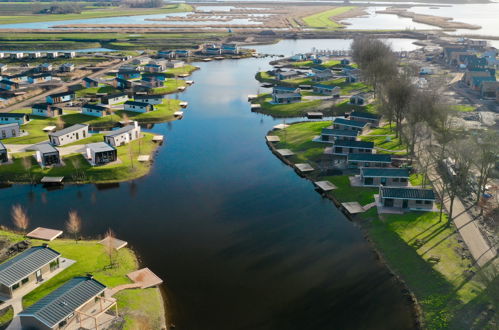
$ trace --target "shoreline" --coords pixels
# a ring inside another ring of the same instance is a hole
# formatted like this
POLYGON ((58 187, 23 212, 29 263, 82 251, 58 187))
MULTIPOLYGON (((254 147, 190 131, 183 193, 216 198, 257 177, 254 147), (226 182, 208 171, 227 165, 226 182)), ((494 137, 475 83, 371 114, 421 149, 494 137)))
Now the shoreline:
MULTIPOLYGON (((320 193, 321 197, 328 199, 333 203, 338 210, 344 214, 346 218, 350 220, 353 224, 361 229, 364 237, 371 247, 373 252, 376 254, 377 258, 382 265, 386 266, 390 274, 396 278, 398 284, 400 285, 402 294, 407 297, 411 303, 411 310, 414 317, 414 324, 417 329, 423 329, 424 321, 422 309, 417 298, 404 280, 390 265, 382 253, 375 245, 367 229, 363 224, 362 220, 350 214, 342 207, 340 202, 333 196, 329 194, 320 193)), ((294 169, 297 175, 309 181, 313 184, 313 179, 308 175, 304 173, 299 173, 293 163, 284 157, 278 154, 276 148, 272 142, 266 141, 266 144, 274 156, 276 156, 281 162, 294 169)), ((275 128, 268 131, 266 135, 279 131, 275 128)), ((295 122, 292 124, 302 123, 308 121, 301 121, 299 122, 295 122)))

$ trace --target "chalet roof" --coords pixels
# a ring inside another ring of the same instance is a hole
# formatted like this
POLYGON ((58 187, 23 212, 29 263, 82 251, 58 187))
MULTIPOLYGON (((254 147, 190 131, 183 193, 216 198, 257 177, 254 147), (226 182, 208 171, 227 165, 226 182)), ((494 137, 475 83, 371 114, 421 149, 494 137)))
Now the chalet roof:
POLYGON ((335 147, 350 147, 354 148, 373 149, 374 147, 374 143, 372 142, 364 141, 344 140, 336 140, 334 144, 335 147))
POLYGON ((6 79, 2 79, 0 82, 1 84, 12 85, 16 85, 17 83, 6 79))
POLYGON ((65 92, 57 93, 49 95, 49 96, 53 98, 56 97, 62 97, 68 95, 74 95, 75 93, 71 91, 67 91, 65 92))
POLYGON ((2 113, 1 112, 0 117, 13 118, 23 118, 27 116, 27 114, 23 113, 15 113, 12 112, 8 113, 2 113))
POLYGON ((0 265, 0 283, 8 287, 10 287, 32 274, 39 269, 54 260, 61 255, 60 253, 46 246, 37 246, 29 249, 0 265))
POLYGON ((128 100, 130 101, 127 101, 123 104, 129 105, 133 105, 141 107, 146 107, 150 105, 148 103, 132 101, 128 100))
POLYGON ((337 89, 340 90, 341 88, 337 86, 321 84, 317 84, 312 87, 316 87, 326 89, 333 90, 337 89))
POLYGON ((368 112, 358 111, 353 111, 350 115, 350 117, 355 117, 369 119, 379 119, 380 117, 380 116, 368 112))
POLYGON ((346 126, 350 126, 359 128, 363 128, 367 126, 369 124, 367 123, 362 121, 358 121, 341 118, 338 118, 334 119, 334 124, 337 124, 346 126))
POLYGON ((409 171, 408 169, 400 168, 370 168, 363 167, 365 168, 361 168, 361 174, 365 177, 388 177, 405 178, 409 178, 409 171))
POLYGON ((52 328, 72 314, 80 307, 93 298, 101 294, 106 289, 105 285, 90 277, 75 277, 54 291, 26 309, 18 315, 21 317, 33 317, 49 327, 52 328))
POLYGON ((351 162, 351 161, 358 162, 358 161, 363 162, 361 161, 368 162, 378 162, 391 163, 391 155, 385 154, 377 154, 357 153, 352 153, 348 154, 348 161, 351 162))
POLYGON ((355 137, 357 136, 359 132, 355 130, 346 130, 336 129, 330 128, 333 126, 322 129, 322 134, 325 135, 342 136, 355 137))
POLYGON ((104 106, 93 104, 88 103, 83 106, 83 108, 85 108, 90 109, 98 111, 106 111, 110 109, 104 106))
POLYGON ((163 99, 165 94, 157 94, 153 95, 147 94, 138 94, 134 95, 134 97, 135 100, 150 99, 163 99))
POLYGON ((424 200, 435 200, 435 195, 433 190, 429 189, 412 188, 394 187, 380 187, 380 193, 383 198, 403 199, 424 200))
POLYGON ((115 148, 104 142, 94 142, 96 143, 91 143, 86 145, 86 147, 95 152, 104 152, 116 150, 115 148))
POLYGON ((76 131, 84 128, 89 126, 86 124, 76 124, 71 126, 55 132, 54 133, 50 133, 49 136, 53 136, 57 137, 65 135, 76 131))
POLYGON ((42 143, 35 146, 35 148, 43 154, 55 153, 59 153, 59 151, 49 143, 42 143))
POLYGON ((13 127, 19 127, 19 124, 17 123, 10 123, 8 124, 4 124, 0 125, 0 129, 3 129, 13 127))

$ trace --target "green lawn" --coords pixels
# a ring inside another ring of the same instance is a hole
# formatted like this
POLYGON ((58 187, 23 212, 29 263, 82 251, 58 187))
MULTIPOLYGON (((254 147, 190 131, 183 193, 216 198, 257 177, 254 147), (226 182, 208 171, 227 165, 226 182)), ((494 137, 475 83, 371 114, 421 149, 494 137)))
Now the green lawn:
POLYGON ((50 15, 46 14, 36 14, 17 16, 13 15, 5 16, 0 16, 0 24, 26 23, 33 22, 53 21, 72 20, 98 18, 141 15, 169 13, 192 11, 192 6, 185 4, 175 4, 173 5, 168 5, 161 8, 142 9, 138 8, 127 8, 123 7, 113 8, 106 8, 87 10, 82 11, 80 14, 54 14, 50 15))
POLYGON ((94 95, 98 93, 115 93, 119 91, 119 90, 112 86, 107 85, 103 86, 86 88, 76 91, 76 97, 83 97, 87 95, 94 95))
POLYGON ((326 176, 322 179, 329 181, 335 185, 338 189, 330 191, 328 194, 333 195, 340 203, 347 202, 352 202, 357 201, 363 206, 370 203, 374 202, 374 194, 378 193, 378 188, 358 187, 351 187, 349 179, 347 175, 342 175, 340 176, 326 176))
MULTIPOLYGON (((125 248, 116 251, 114 258, 115 266, 109 269, 110 261, 103 245, 94 240, 82 240, 77 243, 71 239, 57 239, 48 243, 50 247, 61 253, 63 257, 77 261, 75 263, 27 295, 23 299, 23 307, 25 308, 33 304, 74 277, 81 276, 91 273, 99 281, 111 288, 121 284, 132 283, 125 275, 139 268, 137 257, 131 249, 125 248)), ((118 305, 121 313, 125 312, 125 329, 133 329, 135 324, 135 317, 144 315, 153 320, 162 319, 163 311, 160 291, 157 287, 144 290, 139 289, 125 290, 115 296, 118 300, 118 305)), ((26 239, 21 235, 16 234, 0 229, 0 235, 14 242, 26 239)), ((31 240, 33 246, 41 245, 45 241, 31 240)), ((3 315, 0 321, 7 316, 3 315)))
POLYGON ((82 139, 72 143, 70 143, 64 146, 65 147, 76 145, 81 145, 93 143, 98 142, 103 142, 104 140, 104 134, 99 133, 95 133, 90 136, 84 139, 82 139))
POLYGON ((402 155, 406 154, 406 145, 402 143, 400 139, 395 137, 395 126, 393 125, 390 127, 388 124, 383 127, 379 128, 373 130, 367 135, 360 136, 360 140, 365 141, 374 142, 375 146, 387 150, 377 150, 378 153, 384 153, 402 155))
MULTIPOLYGON (((309 60, 311 61, 303 61, 293 62, 290 64, 294 67, 313 67, 317 65, 313 63, 313 61, 309 60)), ((336 66, 340 64, 340 61, 336 60, 331 60, 329 61, 323 62, 323 63, 319 65, 321 66, 330 68, 336 66)))
POLYGON ((331 122, 304 122, 291 125, 287 128, 283 130, 278 130, 272 133, 280 137, 280 142, 276 144, 276 149, 290 149, 296 154, 288 159, 295 163, 306 162, 315 163, 322 155, 326 146, 326 144, 318 142, 313 142, 312 139, 316 136, 321 134, 321 130, 326 127, 331 125, 331 122))
POLYGON ((343 27, 343 25, 331 19, 335 16, 342 14, 351 10, 355 8, 350 6, 341 6, 343 7, 338 7, 319 13, 309 16, 303 18, 303 21, 310 27, 316 28, 331 29, 337 29, 343 27))
POLYGON ((450 106, 451 110, 461 112, 470 112, 475 110, 476 108, 470 105, 452 105, 450 106))
POLYGON ((142 123, 146 123, 163 122, 175 119, 174 118, 174 113, 180 109, 180 105, 181 101, 174 99, 164 99, 162 104, 154 105, 156 110, 149 112, 144 113, 140 113, 125 111, 116 111, 116 115, 117 114, 122 117, 125 113, 131 120, 136 120, 142 123))
POLYGON ((276 117, 291 117, 304 115, 308 112, 313 110, 320 106, 323 101, 321 100, 303 101, 294 103, 286 104, 271 104, 272 99, 270 94, 262 94, 257 98, 252 101, 252 103, 257 103, 261 105, 261 109, 260 112, 276 117))
POLYGON ((185 64, 184 66, 179 68, 175 68, 167 69, 166 72, 168 74, 171 76, 173 76, 183 74, 189 74, 198 69, 196 66, 185 64))
POLYGON ((152 94, 166 94, 178 92, 178 87, 185 87, 187 86, 184 80, 180 79, 168 79, 164 81, 163 87, 152 88, 152 94))

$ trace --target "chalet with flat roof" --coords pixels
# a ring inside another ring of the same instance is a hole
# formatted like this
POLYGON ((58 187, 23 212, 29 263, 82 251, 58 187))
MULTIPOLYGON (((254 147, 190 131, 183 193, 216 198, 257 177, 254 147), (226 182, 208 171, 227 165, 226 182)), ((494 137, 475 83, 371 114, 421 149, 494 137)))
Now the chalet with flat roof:
POLYGON ((106 298, 105 294, 106 286, 90 276, 85 277, 74 277, 58 288, 21 312, 19 316, 22 329, 54 330, 59 329, 97 329, 96 324, 100 324, 107 320, 106 324, 111 324, 118 313, 115 298, 106 298), (116 309, 114 317, 106 312, 112 308, 116 309))
POLYGON ((280 93, 278 94, 272 94, 272 102, 275 104, 288 104, 293 103, 300 102, 303 96, 299 93, 280 93))
POLYGON ((176 56, 179 57, 190 57, 192 54, 193 53, 189 50, 176 50, 175 53, 176 56))
POLYGON ((144 102, 130 101, 126 101, 124 104, 124 109, 125 111, 129 111, 143 113, 151 111, 155 110, 154 109, 153 105, 144 102))
POLYGON ((108 144, 112 146, 116 147, 127 144, 132 141, 140 138, 141 129, 137 121, 133 121, 132 123, 119 129, 112 131, 104 136, 104 141, 108 144))
POLYGON ((463 76, 462 80, 467 86, 471 87, 473 82, 473 79, 479 77, 490 77, 495 76, 495 70, 493 69, 474 69, 470 70, 466 70, 466 71, 463 76))
POLYGON ((358 135, 359 131, 353 130, 349 130, 335 129, 331 126, 328 127, 323 129, 322 128, 320 141, 323 142, 328 142, 333 143, 337 140, 356 140, 356 139, 358 135))
POLYGON ((144 71, 146 72, 153 73, 157 73, 161 72, 165 70, 165 68, 163 65, 154 63, 149 63, 144 66, 144 71))
POLYGON ((111 112, 110 108, 102 105, 92 104, 88 103, 82 106, 82 114, 87 115, 98 117, 104 117, 111 114, 111 112))
POLYGON ((363 186, 407 186, 409 179, 409 170, 402 168, 383 168, 362 167, 360 170, 360 179, 363 186))
POLYGON ((312 77, 312 81, 317 82, 319 82, 331 80, 334 78, 334 75, 331 69, 325 68, 312 68, 312 72, 314 73, 312 77))
POLYGON ((10 53, 10 58, 13 59, 20 59, 24 58, 24 53, 20 52, 16 52, 14 53, 10 53))
POLYGON ((155 73, 142 73, 142 80, 147 80, 154 79, 162 81, 166 81, 167 79, 167 74, 162 72, 159 72, 155 73))
POLYGON ((171 60, 166 63, 166 68, 180 68, 185 66, 185 62, 181 60, 171 60))
POLYGON ((40 74, 29 76, 28 77, 28 82, 32 84, 47 82, 52 80, 52 75, 49 73, 42 73, 44 74, 40 74))
POLYGON ((32 53, 28 53, 28 58, 33 59, 41 58, 41 53, 39 52, 30 52, 32 53))
POLYGON ((134 96, 134 100, 138 102, 141 102, 151 104, 153 105, 162 104, 162 103, 164 99, 164 95, 157 95, 141 94, 137 94, 134 96))
POLYGON ((64 52, 63 55, 64 58, 74 58, 76 56, 76 52, 72 51, 68 52, 64 52))
POLYGON ((75 67, 76 66, 72 63, 65 63, 61 65, 59 69, 62 72, 70 72, 74 71, 75 67))
POLYGON ((173 50, 159 50, 157 54, 158 56, 163 58, 172 59, 176 57, 176 52, 173 50))
POLYGON ((47 52, 46 55, 46 57, 50 59, 54 59, 58 58, 59 54, 58 52, 47 52))
POLYGON ((4 163, 8 162, 8 151, 7 149, 1 141, 0 142, 0 163, 4 163))
POLYGON ((131 79, 136 79, 140 78, 140 72, 135 70, 124 70, 120 69, 117 74, 117 78, 124 79, 124 80, 131 79))
POLYGON ((43 63, 38 66, 38 71, 43 72, 47 72, 52 71, 53 67, 51 63, 43 63))
POLYGON ((360 111, 354 111, 349 115, 349 119, 362 122, 366 122, 370 124, 371 127, 379 127, 380 120, 380 116, 368 112, 360 111))
POLYGON ((61 161, 59 151, 55 147, 48 143, 43 143, 35 146, 35 157, 39 165, 43 168, 48 166, 59 165, 61 161))
POLYGON ((380 186, 379 191, 379 198, 378 205, 387 208, 395 208, 405 210, 418 210, 425 211, 432 210, 436 199, 434 191, 430 189, 426 189, 406 187, 388 187, 380 186))
POLYGON ((120 78, 115 78, 114 81, 114 86, 119 89, 129 89, 133 87, 134 83, 128 80, 120 78))
POLYGON ((230 43, 223 43, 221 46, 221 53, 224 54, 231 54, 235 55, 239 54, 239 47, 236 45, 238 44, 230 43))
POLYGON ((20 125, 23 125, 30 121, 30 117, 28 114, 22 113, 16 113, 10 112, 8 113, 0 113, 0 124, 5 124, 16 123, 20 125))
POLYGON ((97 87, 98 87, 99 83, 97 80, 88 77, 84 77, 86 78, 83 78, 84 87, 88 88, 97 87))
POLYGON ((214 45, 210 46, 205 46, 203 53, 209 55, 221 55, 222 53, 222 49, 219 47, 217 47, 214 45))
POLYGON ((134 91, 150 90, 151 89, 164 86, 164 81, 158 80, 152 77, 146 77, 139 81, 139 85, 134 86, 134 91))
POLYGON ((75 99, 75 93, 71 91, 67 91, 67 92, 52 94, 46 97, 46 102, 52 104, 62 103, 72 101, 75 99))
POLYGON ((353 153, 360 153, 371 154, 374 148, 374 143, 372 142, 363 141, 341 140, 337 140, 332 147, 332 153, 338 155, 347 155, 353 153))
POLYGON ((87 158, 92 166, 104 165, 117 160, 117 149, 107 143, 103 142, 95 142, 97 143, 86 144, 86 152, 87 158))
POLYGON ((128 100, 129 99, 127 94, 125 93, 117 93, 113 94, 110 94, 105 96, 101 98, 102 103, 109 105, 111 105, 124 102, 128 100))
POLYGON ((280 81, 294 78, 298 77, 301 74, 297 71, 293 70, 288 70, 290 71, 280 71, 275 73, 275 75, 276 79, 280 81))
POLYGON ((368 93, 360 93, 350 97, 349 103, 353 105, 363 106, 368 104, 369 100, 371 99, 371 95, 368 93))
POLYGON ((282 94, 297 93, 301 93, 301 89, 296 87, 277 86, 276 86, 274 87, 273 88, 273 94, 282 94))
MULTIPOLYGON (((60 253, 45 245, 41 246, 32 247, 0 265, 0 295, 4 298, 9 299, 17 296, 16 293, 22 291, 21 288, 28 287, 32 284, 42 282, 46 276, 55 271, 59 268, 59 263, 60 253)), ((25 295, 27 292, 23 292, 25 295)))
POLYGON ((38 103, 32 105, 32 115, 33 115, 51 118, 63 115, 63 109, 61 108, 48 103, 38 103))
POLYGON ((313 92, 319 94, 332 96, 334 98, 339 98, 340 96, 341 88, 337 86, 319 84, 315 84, 317 85, 312 86, 313 92))
POLYGON ((385 167, 389 167, 392 163, 391 155, 385 154, 356 153, 349 153, 347 159, 348 167, 352 168, 367 167, 376 167, 380 168, 385 167))
POLYGON ((496 82, 496 77, 494 76, 485 76, 483 77, 473 77, 471 83, 470 88, 474 90, 479 91, 481 90, 483 84, 489 82, 489 83, 496 82))
POLYGON ((86 138, 89 136, 88 129, 89 126, 85 124, 76 124, 71 126, 55 132, 49 134, 49 139, 52 144, 57 146, 61 146, 81 140, 86 138))
POLYGON ((20 127, 18 123, 13 123, 9 124, 6 124, 0 125, 0 139, 2 139, 21 136, 20 135, 20 127))
POLYGON ((364 121, 359 121, 341 118, 336 118, 333 123, 333 127, 334 129, 347 130, 352 130, 359 131, 361 135, 364 131, 366 131, 370 126, 370 124, 364 121))
POLYGON ((19 84, 16 82, 7 79, 3 79, 1 80, 0 81, 0 89, 11 91, 17 90, 19 88, 19 84))

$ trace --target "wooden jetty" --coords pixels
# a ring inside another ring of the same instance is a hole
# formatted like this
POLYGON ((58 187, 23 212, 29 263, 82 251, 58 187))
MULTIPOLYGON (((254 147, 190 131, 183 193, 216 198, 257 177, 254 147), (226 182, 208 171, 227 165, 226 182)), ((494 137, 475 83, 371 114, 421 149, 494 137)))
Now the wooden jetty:
POLYGON ((174 116, 177 117, 183 117, 183 113, 184 115, 183 111, 176 111, 175 113, 174 111, 174 116))
POLYGON ((202 61, 207 62, 209 62, 213 60, 212 58, 205 58, 203 59, 202 60, 202 61))
POLYGON ((176 88, 178 89, 176 90, 181 91, 185 91, 186 87, 184 86, 180 86, 176 88))
POLYGON ((113 237, 107 236, 107 237, 100 241, 99 243, 105 246, 111 246, 115 249, 118 250, 124 247, 128 244, 127 242, 113 237))
POLYGON ((139 155, 137 159, 140 162, 147 162, 151 160, 151 156, 149 155, 139 155))
POLYGON ((262 82, 261 87, 266 88, 270 88, 274 86, 272 83, 263 83, 262 82))
POLYGON ((261 109, 261 105, 259 104, 251 104, 251 111, 261 110, 259 109, 261 109))
POLYGON ((289 127, 289 125, 285 124, 280 124, 276 125, 272 128, 277 129, 284 129, 289 127))
POLYGON ((37 227, 37 228, 26 235, 29 238, 43 240, 47 241, 51 241, 63 234, 63 230, 58 230, 41 227, 37 227))
POLYGON ((248 101, 250 101, 255 99, 259 96, 258 95, 254 94, 249 94, 248 97, 248 101))
POLYGON ((164 140, 164 136, 162 135, 155 135, 152 139, 153 142, 157 142, 162 143, 164 140))
POLYGON ((56 130, 57 127, 55 126, 47 126, 42 129, 43 131, 49 133, 47 132, 52 132, 56 130))
POLYGON ((321 112, 308 112, 307 114, 307 118, 312 119, 322 119, 323 117, 323 113, 321 112))
POLYGON ((276 152, 283 157, 287 157, 295 155, 294 154, 291 150, 287 149, 277 149, 276 152))
POLYGON ((363 213, 365 211, 363 207, 357 202, 346 202, 340 204, 351 214, 363 213))
POLYGON ((325 192, 327 192, 338 188, 335 185, 328 181, 318 181, 313 184, 319 189, 325 192))
POLYGON ((177 76, 181 78, 185 78, 191 75, 188 73, 182 73, 184 74, 180 74, 177 76))
POLYGON ((278 136, 270 135, 268 136, 266 136, 266 140, 269 142, 280 142, 280 138, 278 136))
POLYGON ((185 102, 180 102, 180 107, 185 108, 188 106, 188 102, 183 101, 185 102))
POLYGON ((62 176, 55 177, 49 176, 45 176, 41 179, 41 183, 46 184, 62 184, 64 177, 62 176))
POLYGON ((193 80, 187 80, 184 82, 188 85, 190 85, 194 84, 194 81, 193 80))
POLYGON ((303 173, 307 172, 311 172, 315 170, 314 169, 310 164, 306 163, 299 163, 295 164, 295 166, 298 170, 298 171, 303 173))

